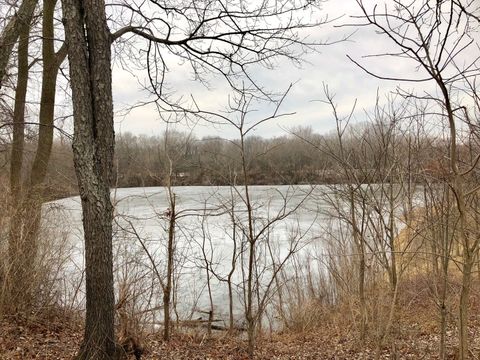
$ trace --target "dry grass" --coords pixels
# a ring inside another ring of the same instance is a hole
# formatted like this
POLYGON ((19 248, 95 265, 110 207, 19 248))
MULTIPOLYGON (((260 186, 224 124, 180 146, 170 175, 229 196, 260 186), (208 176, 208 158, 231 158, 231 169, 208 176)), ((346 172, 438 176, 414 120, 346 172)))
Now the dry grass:
POLYGON ((41 199, 34 200, 33 198, 23 204, 12 204, 8 183, 0 178, 0 317, 9 315, 22 316, 37 316, 50 315, 52 309, 56 310, 59 306, 67 307, 65 296, 62 292, 63 269, 68 261, 71 250, 66 231, 59 226, 61 219, 56 218, 47 220, 48 209, 44 208, 40 214, 41 199), (41 214, 43 218, 41 224, 35 232, 37 220, 41 214))
MULTIPOLYGON (((329 308, 323 306, 314 326, 310 326, 303 331, 298 327, 269 335, 264 335, 259 339, 256 354, 256 359, 373 359, 375 355, 375 345, 373 341, 367 341, 364 345, 360 344, 345 317, 345 308, 338 306, 329 308)), ((56 315, 52 313, 48 317, 24 318, 4 318, 0 324, 0 359, 69 359, 74 355, 80 344, 82 337, 82 323, 79 316, 61 312, 56 315)), ((437 310, 428 293, 423 291, 426 279, 419 277, 402 283, 402 295, 399 299, 398 317, 397 318, 398 330, 395 337, 390 337, 381 351, 381 359, 392 358, 392 348, 399 359, 437 359, 439 338, 438 331, 437 310)), ((204 331, 198 330, 185 333, 176 333, 169 344, 162 341, 160 332, 145 335, 143 341, 145 349, 143 359, 186 359, 190 360, 199 359, 238 360, 247 359, 246 341, 241 333, 236 336, 228 336, 223 332, 214 332, 213 339, 208 339, 204 331)), ((480 318, 475 315, 480 313, 480 284, 476 283, 473 289, 471 319, 472 351, 476 353, 480 350, 480 318)), ((447 352, 453 360, 456 349, 456 326, 453 312, 448 327, 447 352)), ((306 308, 304 314, 309 313, 306 308)))

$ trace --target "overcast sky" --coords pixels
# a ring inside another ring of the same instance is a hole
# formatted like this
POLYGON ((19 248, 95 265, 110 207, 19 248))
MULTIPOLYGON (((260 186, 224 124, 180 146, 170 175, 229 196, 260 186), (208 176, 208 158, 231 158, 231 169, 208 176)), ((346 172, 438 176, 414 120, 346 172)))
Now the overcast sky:
MULTIPOLYGON (((276 69, 270 70, 259 68, 254 70, 254 77, 268 88, 277 91, 282 91, 288 88, 290 82, 294 85, 282 107, 283 112, 294 112, 294 115, 262 124, 256 129, 255 134, 265 137, 281 136, 289 128, 297 126, 311 126, 316 132, 324 133, 334 128, 335 124, 329 107, 320 101, 325 99, 323 84, 327 84, 331 92, 336 94, 335 99, 342 113, 348 113, 356 100, 357 102, 356 120, 361 121, 364 117, 364 109, 371 109, 376 99, 378 89, 382 98, 387 93, 394 90, 398 83, 379 80, 367 74, 348 59, 347 54, 363 62, 377 73, 387 75, 396 75, 414 70, 406 68, 406 64, 392 59, 361 59, 365 55, 379 53, 388 50, 391 44, 383 37, 374 33, 373 29, 364 27, 359 29, 339 26, 343 24, 359 22, 349 16, 359 13, 358 6, 354 0, 327 1, 320 15, 327 16, 331 19, 342 17, 333 23, 311 30, 313 39, 332 41, 339 39, 356 30, 349 40, 320 48, 318 53, 312 53, 305 56, 303 65, 298 69, 287 61, 281 61, 276 69)), ((165 123, 161 120, 155 107, 151 105, 137 108, 125 115, 121 110, 137 101, 145 100, 146 94, 139 90, 138 79, 116 66, 113 73, 115 106, 117 111, 116 124, 117 132, 131 132, 135 134, 159 135, 165 130, 165 123)), ((194 96, 200 107, 215 111, 226 107, 227 93, 223 82, 212 77, 209 90, 192 80, 192 76, 186 67, 179 65, 169 72, 168 84, 177 94, 185 96, 194 96)), ((232 139, 237 136, 233 128, 198 123, 193 131, 199 137, 216 135, 232 139)), ((257 109, 259 119, 272 109, 261 106, 257 109)), ((187 127, 177 126, 181 130, 187 130, 187 127)))

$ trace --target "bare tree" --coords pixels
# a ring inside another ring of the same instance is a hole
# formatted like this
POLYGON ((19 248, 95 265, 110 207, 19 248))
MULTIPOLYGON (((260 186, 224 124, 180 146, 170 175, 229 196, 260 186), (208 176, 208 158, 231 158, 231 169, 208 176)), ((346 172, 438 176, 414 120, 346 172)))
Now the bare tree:
POLYGON ((363 14, 360 18, 365 21, 364 25, 372 26, 382 35, 389 39, 398 50, 376 56, 393 57, 410 61, 423 72, 417 76, 407 77, 378 74, 368 69, 357 61, 352 59, 358 65, 370 74, 382 79, 388 80, 412 82, 430 82, 434 84, 438 93, 430 93, 420 96, 410 92, 403 93, 407 96, 416 96, 424 100, 430 100, 439 107, 439 121, 447 121, 449 132, 449 150, 450 172, 448 181, 454 193, 459 217, 458 235, 463 248, 462 283, 459 310, 459 359, 469 358, 468 317, 468 302, 470 293, 472 269, 478 252, 479 241, 478 237, 473 237, 469 229, 472 213, 468 208, 471 198, 477 192, 466 188, 465 177, 477 163, 471 161, 464 164, 459 159, 459 140, 461 123, 470 124, 468 106, 455 96, 464 82, 474 83, 479 74, 478 35, 476 17, 478 10, 474 2, 450 1, 438 1, 433 5, 428 1, 417 1, 407 4, 396 0, 391 5, 383 4, 380 11, 376 5, 371 11, 362 0, 356 0, 363 14))
POLYGON ((17 78, 18 85, 15 91, 15 109, 13 121, 13 138, 10 176, 13 207, 15 214, 12 218, 10 237, 10 245, 11 251, 9 256, 12 262, 10 267, 13 274, 20 275, 13 282, 10 297, 17 300, 17 306, 27 305, 31 298, 30 294, 32 284, 31 273, 36 256, 42 204, 47 195, 43 186, 46 178, 47 170, 52 149, 54 133, 54 125, 55 95, 57 87, 57 75, 61 64, 66 56, 66 49, 63 45, 56 53, 54 47, 54 17, 56 0, 48 0, 43 3, 42 24, 42 81, 38 125, 38 136, 37 147, 34 160, 24 180, 22 174, 22 168, 24 155, 25 129, 26 93, 28 85, 28 72, 32 64, 28 62, 28 58, 21 59, 28 55, 28 49, 31 45, 27 38, 20 37, 19 49, 23 49, 19 54, 19 63, 23 67, 17 78))
POLYGON ((75 166, 82 203, 85 245, 86 295, 86 319, 84 340, 78 355, 78 359, 112 359, 118 357, 115 343, 114 320, 114 305, 112 250, 112 231, 113 207, 110 198, 110 185, 113 179, 113 162, 114 140, 110 40, 111 36, 106 23, 105 5, 103 1, 89 1, 63 0, 62 2, 72 90, 74 117, 74 140, 73 145, 75 166))
POLYGON ((213 266, 212 262, 213 253, 210 259, 209 271, 221 282, 225 282, 227 284, 229 309, 229 331, 231 335, 234 331, 235 327, 234 308, 234 278, 238 265, 238 261, 245 249, 241 244, 241 240, 242 234, 238 232, 237 217, 237 211, 239 211, 238 197, 235 192, 233 187, 229 187, 229 198, 222 200, 223 207, 229 216, 231 228, 227 227, 224 231, 226 236, 231 240, 232 251, 231 251, 228 270, 225 275, 221 275, 219 271, 213 266))
POLYGON ((14 214, 11 219, 9 239, 9 272, 7 288, 9 301, 18 308, 11 309, 14 313, 26 303, 20 300, 29 297, 29 290, 24 286, 30 282, 27 274, 29 267, 25 266, 24 260, 29 258, 24 251, 26 247, 22 240, 21 229, 23 224, 22 207, 18 204, 22 202, 21 195, 22 165, 23 165, 24 149, 26 98, 28 85, 29 67, 29 47, 30 23, 27 23, 20 27, 19 32, 18 70, 13 118, 12 145, 10 165, 10 187, 12 206, 14 214))
POLYGON ((424 195, 425 213, 423 222, 425 229, 420 236, 425 236, 425 240, 431 247, 433 273, 438 281, 433 281, 432 287, 432 291, 440 316, 440 330, 439 353, 440 359, 447 359, 447 353, 446 348, 448 315, 449 311, 448 304, 450 266, 455 238, 456 217, 452 212, 453 195, 447 184, 436 184, 426 179, 425 184, 424 195))
POLYGON ((238 229, 246 244, 246 249, 240 253, 241 257, 245 262, 241 269, 245 283, 243 290, 244 294, 245 317, 247 325, 248 343, 248 353, 250 358, 254 358, 255 344, 258 330, 272 290, 278 275, 288 261, 301 247, 304 234, 290 238, 285 254, 279 259, 270 258, 274 263, 263 264, 270 269, 262 268, 262 246, 265 250, 263 256, 268 258, 271 238, 270 233, 276 224, 292 216, 302 205, 311 193, 302 194, 300 199, 290 206, 288 206, 294 195, 288 192, 283 195, 279 190, 276 195, 281 199, 280 209, 270 210, 268 203, 264 205, 267 215, 261 216, 251 194, 251 182, 250 175, 252 160, 263 155, 263 153, 247 152, 246 143, 251 132, 257 127, 268 121, 288 114, 280 114, 279 109, 290 88, 290 86, 276 105, 275 109, 271 115, 259 120, 250 119, 251 108, 254 97, 243 91, 238 93, 238 97, 231 100, 229 116, 222 116, 220 118, 238 131, 239 142, 234 144, 240 155, 239 172, 234 174, 232 187, 244 209, 245 219, 237 219, 232 213, 233 227, 238 229), (237 185, 237 174, 239 181, 241 185, 237 185))
MULTIPOLYGON (((417 249, 413 246, 417 234, 412 230, 415 207, 414 201, 419 164, 415 159, 420 152, 416 144, 414 123, 410 120, 412 116, 410 100, 386 98, 386 105, 381 105, 378 98, 374 111, 367 113, 368 121, 362 124, 352 124, 354 108, 345 117, 340 114, 333 95, 325 85, 326 102, 331 108, 336 124, 335 138, 327 137, 315 142, 297 133, 298 137, 333 160, 332 168, 340 175, 340 183, 326 186, 319 200, 331 208, 325 212, 333 223, 327 231, 330 249, 327 265, 341 292, 340 301, 352 301, 347 298, 354 295, 355 312, 352 321, 358 324, 359 338, 363 343, 372 333, 376 343, 376 357, 380 357, 380 351, 390 333, 397 330, 397 305, 399 284, 417 249), (389 300, 384 307, 385 317, 378 303, 370 301, 373 294, 377 294, 375 288, 384 283, 387 278, 389 300), (340 257, 352 257, 348 260, 340 257)), ((392 352, 396 352, 394 342, 392 352)))

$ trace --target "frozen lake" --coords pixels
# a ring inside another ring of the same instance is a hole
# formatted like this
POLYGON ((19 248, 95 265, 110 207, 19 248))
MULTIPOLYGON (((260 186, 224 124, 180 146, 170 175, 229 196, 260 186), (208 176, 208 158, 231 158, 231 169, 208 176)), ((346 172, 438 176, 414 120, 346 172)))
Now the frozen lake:
MULTIPOLYGON (((212 287, 212 297, 216 316, 227 320, 228 310, 227 285, 223 280, 232 269, 232 255, 236 256, 236 268, 233 272, 235 314, 241 323, 245 285, 247 216, 243 188, 190 186, 172 188, 175 194, 177 219, 175 233, 175 305, 174 318, 185 319, 201 317, 209 308, 209 298, 206 284, 209 276, 212 287), (206 272, 207 265, 212 271, 206 272)), ((161 288, 159 278, 166 274, 166 249, 168 234, 168 194, 165 188, 129 188, 113 190, 112 195, 115 205, 116 217, 114 243, 115 273, 117 285, 128 283, 134 284, 138 311, 147 311, 149 321, 161 323, 161 288)), ((261 296, 272 277, 272 269, 279 265, 290 252, 295 252, 297 261, 305 258, 321 246, 319 238, 328 208, 316 199, 321 189, 308 186, 250 186, 250 196, 253 207, 255 232, 258 236, 255 275, 258 280, 258 296, 261 296)), ((84 298, 83 287, 83 236, 80 197, 70 197, 45 205, 45 229, 57 232, 56 237, 64 242, 69 255, 64 267, 62 277, 65 302, 82 306, 84 298), (57 229, 60 222, 63 229, 57 229)), ((291 264, 286 262, 283 281, 293 274, 291 264)))

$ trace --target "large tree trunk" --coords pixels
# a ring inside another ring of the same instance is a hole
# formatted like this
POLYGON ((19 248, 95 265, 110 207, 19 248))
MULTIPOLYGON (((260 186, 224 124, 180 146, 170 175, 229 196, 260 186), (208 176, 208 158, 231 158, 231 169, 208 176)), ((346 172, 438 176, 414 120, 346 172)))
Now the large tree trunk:
POLYGON ((30 27, 27 25, 20 28, 20 36, 18 50, 18 69, 13 120, 13 140, 11 153, 10 174, 11 210, 13 215, 11 216, 8 250, 9 272, 7 279, 7 288, 8 296, 5 297, 8 303, 3 304, 8 312, 14 313, 23 310, 29 292, 26 288, 27 283, 26 278, 27 272, 29 268, 25 266, 25 246, 23 232, 24 228, 22 219, 24 207, 22 206, 21 187, 22 170, 24 147, 25 113, 25 108, 28 80, 28 56, 29 34, 30 27))
POLYGON ((74 119, 74 135, 73 146, 75 167, 82 203, 85 245, 86 295, 86 319, 84 339, 78 357, 80 359, 116 359, 116 351, 114 331, 114 301, 112 251, 112 229, 113 209, 110 198, 109 186, 112 179, 114 142, 113 109, 111 81, 111 72, 110 33, 107 27, 104 2, 100 0, 62 0, 65 30, 68 52, 73 101, 74 119))
POLYGON ((21 28, 31 23, 36 5, 37 5, 38 0, 24 0, 15 15, 6 26, 0 35, 0 88, 1 88, 6 72, 11 53, 16 42, 21 32, 21 28))

